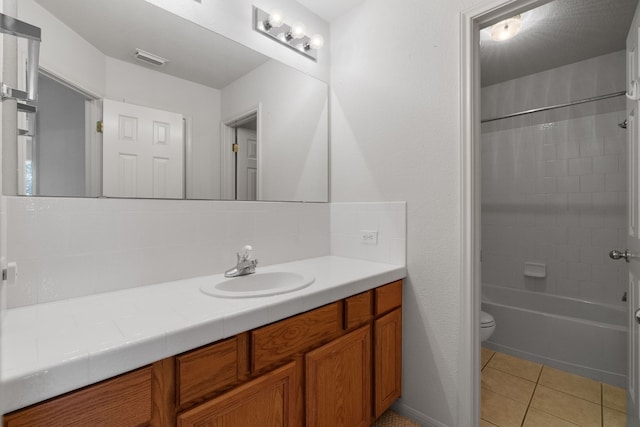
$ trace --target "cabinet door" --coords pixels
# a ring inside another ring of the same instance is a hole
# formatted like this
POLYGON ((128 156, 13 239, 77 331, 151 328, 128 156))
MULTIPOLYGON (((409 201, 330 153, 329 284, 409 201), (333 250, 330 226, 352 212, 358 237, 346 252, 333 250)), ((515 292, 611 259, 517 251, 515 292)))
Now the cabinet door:
POLYGON ((296 418, 294 393, 298 390, 297 382, 300 381, 295 361, 282 367, 263 375, 256 379, 247 383, 180 415, 178 421, 178 427, 195 427, 199 426, 218 427, 291 427, 300 424, 296 418))
POLYGON ((306 355, 306 413, 307 427, 350 427, 369 426, 372 419, 371 410, 371 327, 367 325, 348 334, 311 352, 306 355))
POLYGON ((380 318, 375 320, 374 333, 374 386, 375 392, 374 409, 376 418, 380 416, 401 395, 402 359, 402 321, 401 308, 399 308, 380 318))

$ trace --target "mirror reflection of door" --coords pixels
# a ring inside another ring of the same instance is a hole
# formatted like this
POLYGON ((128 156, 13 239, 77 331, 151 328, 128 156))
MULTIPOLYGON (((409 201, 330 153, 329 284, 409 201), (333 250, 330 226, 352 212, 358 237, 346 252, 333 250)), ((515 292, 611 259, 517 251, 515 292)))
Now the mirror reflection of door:
POLYGON ((257 166, 257 138, 255 130, 247 129, 243 127, 235 128, 237 137, 236 166, 236 182, 235 186, 236 190, 236 200, 241 200, 256 201, 257 166))
POLYGON ((176 198, 183 198, 184 191, 184 145, 183 116, 177 113, 104 99, 103 104, 104 115, 103 154, 103 195, 109 197, 176 198))
POLYGON ((258 145, 257 124, 257 113, 255 112, 225 125, 232 131, 228 135, 232 138, 231 145, 231 150, 233 153, 232 164, 230 169, 232 190, 233 195, 230 199, 244 201, 253 201, 258 200, 257 188, 258 178, 258 145))
POLYGON ((18 195, 82 196, 98 196, 99 191, 94 184, 93 169, 94 148, 98 142, 93 119, 98 115, 99 101, 78 89, 55 78, 39 73, 39 99, 36 113, 19 113, 18 162, 18 195))

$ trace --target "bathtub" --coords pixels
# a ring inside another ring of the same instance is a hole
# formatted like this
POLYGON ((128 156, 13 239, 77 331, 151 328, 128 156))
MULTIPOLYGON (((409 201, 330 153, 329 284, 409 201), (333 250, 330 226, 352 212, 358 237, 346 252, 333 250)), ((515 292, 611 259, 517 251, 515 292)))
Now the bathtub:
POLYGON ((575 299, 523 290, 483 284, 482 289, 482 310, 492 314, 496 321, 496 330, 488 341, 482 343, 485 347, 560 369, 620 387, 626 388, 627 354, 627 313, 626 308, 583 301, 575 299))

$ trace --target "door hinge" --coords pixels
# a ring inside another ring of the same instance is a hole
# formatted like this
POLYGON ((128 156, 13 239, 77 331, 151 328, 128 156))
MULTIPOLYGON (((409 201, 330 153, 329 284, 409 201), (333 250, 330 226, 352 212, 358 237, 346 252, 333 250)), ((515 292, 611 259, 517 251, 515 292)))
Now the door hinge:
POLYGON ((232 144, 232 150, 234 153, 238 153, 239 149, 239 144, 234 144, 236 143, 232 144))
POLYGON ((97 121, 96 124, 96 132, 101 133, 103 133, 104 127, 103 121, 97 121))

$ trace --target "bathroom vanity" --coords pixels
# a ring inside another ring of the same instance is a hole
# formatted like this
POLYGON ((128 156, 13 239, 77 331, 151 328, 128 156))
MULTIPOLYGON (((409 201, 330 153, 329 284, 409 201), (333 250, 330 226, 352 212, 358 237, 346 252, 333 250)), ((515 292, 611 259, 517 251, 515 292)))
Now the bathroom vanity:
MULTIPOLYGON (((28 390, 29 377, 23 376, 3 384, 5 394, 13 386, 16 392, 31 393, 26 399, 39 399, 36 404, 5 414, 3 422, 4 427, 52 425, 183 426, 220 425, 235 426, 268 425, 296 426, 301 425, 368 426, 401 395, 402 279, 406 272, 404 267, 333 257, 314 259, 268 267, 274 269, 302 270, 315 275, 316 283, 299 291, 253 301, 238 314, 226 314, 227 322, 234 318, 238 323, 252 326, 222 338, 215 327, 211 327, 210 342, 139 366, 131 359, 131 369, 102 381, 53 397, 28 390), (264 307, 272 308, 267 316, 255 316, 264 307)), ((225 305, 225 300, 200 293, 197 297, 206 303, 225 305)), ((198 289, 203 278, 196 278, 196 283, 179 283, 186 294, 198 289)), ((174 339, 186 341, 185 337, 197 324, 171 335, 174 339)), ((111 358, 119 357, 113 348, 111 358)), ((226 306, 234 306, 228 299, 226 306)), ((201 342, 206 334, 199 334, 201 342)))

